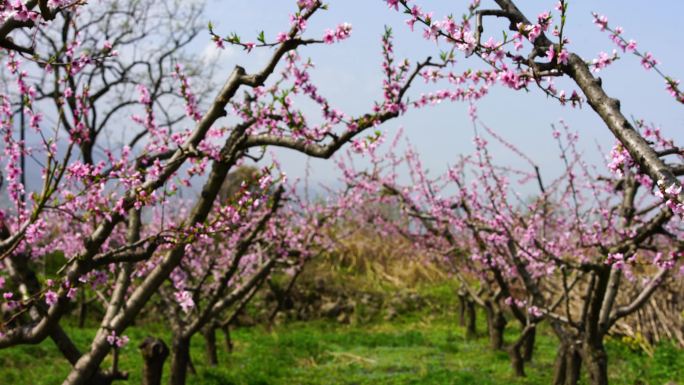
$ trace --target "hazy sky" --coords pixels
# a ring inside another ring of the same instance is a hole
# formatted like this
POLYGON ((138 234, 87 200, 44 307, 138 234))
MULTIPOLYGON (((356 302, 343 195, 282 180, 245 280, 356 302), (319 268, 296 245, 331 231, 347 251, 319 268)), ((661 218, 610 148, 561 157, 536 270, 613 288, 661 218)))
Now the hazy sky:
MULTIPOLYGON (((353 25, 352 37, 336 45, 318 45, 302 47, 299 51, 302 57, 310 57, 317 67, 310 72, 321 94, 328 98, 333 106, 352 116, 358 116, 371 111, 374 101, 382 101, 381 38, 385 25, 393 26, 396 58, 407 58, 414 63, 447 48, 424 40, 419 29, 412 33, 405 23, 407 16, 389 9, 383 0, 329 0, 329 11, 318 12, 309 22, 306 36, 320 38, 325 30, 346 21, 353 25)), ((523 151, 539 165, 546 181, 553 179, 562 169, 557 146, 551 135, 550 125, 562 119, 580 133, 585 159, 594 164, 602 164, 614 141, 611 133, 588 105, 578 109, 563 107, 532 86, 529 93, 495 86, 487 97, 477 103, 480 119, 523 151)), ((652 52, 665 72, 676 79, 684 79, 681 63, 684 57, 678 32, 684 11, 684 1, 672 0, 655 3, 636 0, 584 1, 570 1, 566 36, 571 39, 570 49, 590 61, 602 51, 611 52, 614 47, 607 34, 600 32, 592 22, 591 11, 607 15, 610 23, 624 27, 624 37, 638 40, 639 50, 652 52)), ((431 175, 442 173, 448 164, 456 162, 460 155, 473 152, 472 131, 467 104, 446 102, 437 106, 409 110, 406 114, 379 127, 391 138, 403 126, 406 139, 416 147, 431 175)), ((621 100, 622 111, 628 116, 642 119, 660 126, 666 136, 674 138, 676 143, 684 143, 684 106, 676 102, 664 89, 664 81, 652 71, 645 71, 636 57, 627 55, 600 73, 606 93, 621 100)), ((295 0, 206 0, 206 19, 214 24, 215 31, 223 36, 235 31, 246 41, 254 41, 262 29, 268 39, 273 41, 277 33, 289 29, 289 14, 296 9, 295 0)), ((217 49, 205 29, 191 47, 200 57, 219 59, 220 67, 215 71, 214 82, 222 84, 235 65, 241 65, 251 72, 260 69, 271 53, 269 49, 256 49, 250 55, 237 48, 217 49)), ((321 183, 335 188, 340 174, 332 160, 310 159, 311 187, 317 190, 321 183)), ((425 0, 418 2, 425 11, 434 11, 434 18, 441 19, 450 13, 459 17, 465 11, 469 0, 425 0)), ((307 157, 290 150, 274 150, 286 173, 293 178, 304 177, 307 157)), ((532 19, 542 11, 554 9, 555 0, 533 1, 517 0, 517 4, 532 19)), ((496 162, 523 167, 527 164, 503 149, 492 147, 496 162)), ((506 25, 501 21, 486 18, 484 38, 491 33, 498 39, 506 25)), ((459 55, 456 72, 482 65, 476 58, 465 59, 459 55)), ((436 89, 435 85, 424 85, 421 79, 409 94, 414 100, 423 91, 436 89)), ((558 88, 570 91, 577 88, 567 81, 557 83, 558 88)), ((494 7, 492 1, 482 0, 482 8, 494 7)), ((319 107, 304 110, 319 117, 319 107)), ((359 159, 355 164, 363 165, 365 160, 359 159)), ((37 173, 35 178, 37 188, 39 180, 37 173)))
MULTIPOLYGON (((309 36, 321 36, 324 30, 345 21, 353 25, 352 37, 338 45, 306 47, 299 50, 302 56, 311 57, 316 66, 311 75, 322 93, 346 113, 356 114, 368 112, 374 100, 380 100, 382 80, 380 38, 386 24, 392 26, 395 32, 395 46, 398 58, 408 57, 413 63, 437 52, 434 44, 423 39, 420 32, 411 33, 405 23, 406 15, 389 10, 383 0, 331 0, 329 10, 315 16, 310 22, 307 32, 309 36)), ((579 130, 587 159, 594 163, 606 157, 597 151, 596 142, 608 151, 613 142, 611 134, 587 104, 581 109, 560 106, 535 89, 528 93, 506 89, 496 86, 485 99, 477 104, 481 119, 524 151, 550 176, 560 170, 557 147, 551 137, 549 125, 562 118, 573 128, 579 130)), ((621 25, 625 31, 625 37, 637 39, 641 50, 651 51, 662 64, 662 69, 675 78, 681 77, 683 53, 677 32, 684 14, 684 2, 672 0, 658 3, 633 0, 591 1, 570 1, 566 34, 571 40, 570 49, 588 60, 597 57, 600 51, 610 52, 614 47, 607 34, 600 32, 592 22, 591 11, 607 15, 612 25, 621 25)), ((382 130, 392 133, 404 126, 406 135, 422 155, 425 164, 433 173, 442 171, 447 163, 455 161, 460 154, 472 151, 472 129, 464 103, 444 103, 439 106, 410 111, 400 118, 383 125, 382 130)), ((684 108, 665 92, 663 80, 654 73, 644 71, 636 57, 626 56, 600 73, 607 93, 621 100, 623 111, 628 115, 661 125, 666 134, 681 142, 684 119, 684 108)), ((222 35, 235 31, 245 40, 253 40, 261 29, 270 37, 288 28, 288 14, 292 12, 294 1, 276 0, 208 0, 207 16, 222 35)), ((234 48, 221 53, 221 62, 225 69, 217 74, 224 78, 235 64, 244 65, 248 71, 257 69, 270 52, 261 51, 247 55, 234 48)), ((437 19, 451 13, 460 17, 469 1, 420 1, 424 10, 432 10, 437 19)), ((303 176, 306 158, 291 151, 277 151, 278 157, 290 176, 303 176)), ((312 180, 329 184, 337 178, 333 161, 311 160, 312 180)), ((555 1, 518 1, 518 5, 531 19, 542 11, 553 9, 555 1)), ((487 19, 484 32, 493 30, 499 38, 503 23, 487 19)), ((499 161, 517 164, 518 160, 509 154, 497 151, 495 155, 499 161)), ((200 42, 205 55, 218 55, 209 40, 200 42)), ((460 60, 459 70, 464 70, 478 62, 471 60, 460 60)), ((483 1, 483 9, 490 3, 483 1)))
MULTIPOLYGON (((392 26, 395 33, 395 47, 398 58, 406 57, 415 62, 439 51, 433 44, 424 40, 419 31, 412 33, 404 23, 406 16, 389 10, 383 0, 332 0, 328 11, 315 16, 310 22, 307 33, 311 36, 320 36, 324 30, 345 21, 353 25, 352 37, 338 45, 305 47, 299 51, 302 56, 311 57, 316 66, 312 74, 322 93, 346 113, 359 114, 369 110, 374 100, 380 100, 382 75, 380 67, 380 37, 386 24, 392 26)), ((529 93, 496 87, 477 105, 481 119, 528 154, 549 177, 559 172, 561 167, 556 146, 550 135, 550 125, 562 118, 581 134, 581 145, 589 162, 602 162, 606 154, 597 152, 597 142, 607 152, 614 142, 611 134, 587 104, 581 109, 562 107, 532 87, 529 93)), ((667 1, 667 7, 654 7, 650 1, 571 1, 565 35, 571 39, 570 49, 589 60, 597 56, 600 51, 610 52, 614 47, 605 33, 600 32, 592 22, 591 11, 607 15, 612 25, 621 25, 625 30, 625 37, 637 39, 641 50, 651 51, 660 62, 663 69, 674 78, 679 78, 683 55, 676 31, 684 11, 684 1, 667 1)), ((465 103, 443 103, 439 106, 410 111, 400 118, 383 125, 382 130, 393 134, 400 127, 404 127, 406 136, 419 151, 426 166, 434 173, 443 171, 446 164, 453 162, 462 154, 472 152, 472 130, 465 103)), ((628 55, 600 73, 606 92, 622 101, 622 109, 627 115, 660 125, 665 133, 680 143, 683 138, 684 108, 665 92, 663 80, 654 73, 643 70, 637 58, 628 55)), ((288 28, 288 14, 292 12, 294 1, 275 0, 209 0, 206 15, 221 33, 237 32, 245 40, 252 40, 262 28, 268 37, 288 28)), ((221 53, 221 62, 225 69, 217 74, 223 78, 236 63, 245 66, 248 71, 257 69, 269 53, 263 51, 247 55, 236 48, 221 53)), ((437 18, 450 14, 461 15, 468 1, 420 1, 424 10, 432 10, 437 18)), ((338 175, 333 161, 311 160, 312 181, 333 184, 338 175)), ((305 157, 290 151, 277 151, 277 155, 289 175, 298 177, 304 175, 305 157)), ((553 8, 555 1, 519 1, 518 4, 529 17, 553 8)), ((519 159, 503 151, 496 151, 495 158, 503 163, 522 164, 519 159)), ((504 24, 487 19, 484 32, 495 31, 497 38, 504 24)), ((218 54, 210 42, 202 42, 205 56, 218 54)), ((463 70, 478 63, 474 60, 459 60, 458 69, 463 70)), ((559 88, 574 89, 570 83, 559 83, 559 88)), ((422 85, 412 94, 418 96, 422 85)), ((483 1, 483 9, 490 3, 483 1)))
MULTIPOLYGON (((405 24, 406 15, 388 9, 383 0, 329 0, 329 11, 317 13, 309 22, 307 37, 321 37, 326 28, 333 28, 341 22, 349 22, 354 26, 351 38, 339 44, 300 47, 300 56, 311 58, 316 65, 311 74, 320 91, 338 108, 354 116, 369 112, 374 101, 381 100, 381 50, 380 39, 386 25, 392 26, 395 33, 395 51, 398 59, 408 58, 414 63, 438 52, 434 44, 423 39, 420 30, 412 33, 405 24)), ((538 164, 546 181, 554 179, 563 170, 557 146, 551 135, 550 125, 562 119, 581 134, 580 146, 587 161, 603 166, 608 152, 614 143, 613 136, 589 106, 578 109, 563 107, 532 86, 531 92, 515 91, 496 86, 477 105, 481 120, 518 147, 538 164)), ((639 50, 652 52, 667 75, 684 80, 683 58, 680 28, 684 11, 684 0, 663 0, 656 3, 637 0, 570 1, 566 34, 571 40, 570 49, 590 61, 602 51, 611 52, 614 44, 592 22, 591 11, 607 15, 610 23, 624 27, 624 37, 638 40, 639 50)), ((473 152, 472 127, 468 115, 468 106, 462 103, 443 103, 439 106, 409 111, 404 115, 385 124, 381 128, 391 138, 402 126, 405 137, 418 151, 431 175, 441 174, 448 164, 455 163, 462 154, 473 152)), ((644 71, 637 58, 627 55, 600 73, 606 93, 621 100, 622 111, 629 117, 639 118, 660 126, 667 137, 674 138, 676 143, 684 143, 684 106, 676 102, 664 89, 664 81, 652 71, 644 71)), ((236 31, 246 41, 255 39, 261 29, 272 41, 276 34, 289 28, 289 15, 295 8, 295 0, 206 0, 206 19, 215 25, 215 31, 225 35, 236 31)), ((256 50, 249 55, 238 49, 217 50, 205 29, 191 47, 200 57, 221 59, 213 80, 221 85, 235 65, 242 65, 249 71, 258 70, 270 55, 270 50, 256 50)), ((311 188, 321 192, 320 186, 338 187, 340 175, 333 160, 309 159, 311 188)), ((419 4, 439 19, 449 14, 460 16, 468 6, 469 0, 422 0, 419 4)), ((304 177, 308 157, 290 150, 275 150, 276 155, 287 174, 294 179, 304 177)), ((517 5, 531 18, 543 11, 553 9, 556 0, 516 0, 517 5)), ((504 149, 493 147, 495 162, 526 168, 526 163, 504 149)), ((40 170, 28 159, 28 190, 41 188, 40 170)), ((490 30, 499 35, 505 24, 488 19, 485 24, 485 37, 490 30)), ((479 63, 458 57, 457 72, 479 63)), ((419 82, 411 94, 415 100, 422 90, 435 88, 419 82)), ((568 82, 559 84, 559 88, 574 89, 568 82)), ((490 7, 493 1, 482 0, 482 8, 490 7)), ((0 193, 0 205, 5 205, 7 196, 0 193)), ((365 159, 357 159, 354 164, 363 165, 365 159)), ((521 193, 537 193, 535 189, 521 193)), ((308 111, 318 114, 318 108, 308 111)))

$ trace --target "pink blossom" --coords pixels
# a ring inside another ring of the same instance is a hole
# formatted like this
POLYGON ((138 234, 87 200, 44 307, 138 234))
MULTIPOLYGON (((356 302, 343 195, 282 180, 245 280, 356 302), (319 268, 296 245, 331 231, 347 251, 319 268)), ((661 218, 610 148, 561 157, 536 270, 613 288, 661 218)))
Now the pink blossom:
POLYGON ((542 310, 536 306, 530 306, 527 310, 530 315, 537 318, 544 316, 542 315, 544 314, 542 310))
POLYGON ((333 44, 335 40, 336 35, 334 30, 328 29, 327 29, 324 34, 323 39, 324 43, 329 44, 333 44))
POLYGON ((147 105, 151 104, 151 99, 149 91, 145 85, 139 84, 137 87, 139 94, 139 102, 142 104, 147 105))
POLYGON ((625 47, 626 50, 631 52, 635 51, 637 47, 637 42, 634 40, 632 39, 631 38, 625 47))
POLYGON ((547 30, 550 24, 551 20, 551 16, 550 12, 546 11, 541 13, 537 17, 539 25, 542 27, 543 31, 547 30))
POLYGON ((619 270, 623 269, 625 265, 625 258, 624 254, 620 253, 615 253, 611 254, 608 254, 608 256, 606 259, 605 263, 609 265, 611 265, 615 268, 619 270))
POLYGON ((335 35, 338 41, 340 41, 346 39, 350 36, 352 28, 351 24, 345 22, 339 25, 338 26, 336 30, 335 35))
POLYGON ((546 57, 549 61, 553 61, 553 60, 555 56, 555 48, 553 45, 549 45, 548 49, 546 53, 546 57))
POLYGON ((181 307, 184 312, 187 313, 195 306, 195 304, 192 298, 192 296, 190 292, 183 290, 185 291, 180 291, 175 293, 175 296, 176 300, 181 307))
POLYGON ((77 293, 77 289, 73 287, 69 288, 67 293, 66 296, 68 299, 72 300, 76 298, 77 293))
POLYGON ((680 194, 682 190, 682 186, 678 185, 677 185, 673 183, 673 184, 668 187, 665 189, 665 193, 670 196, 676 196, 680 194))
POLYGON ((542 27, 538 24, 536 24, 532 26, 527 26, 526 30, 527 30, 528 34, 527 36, 530 42, 535 42, 536 38, 540 36, 542 32, 542 27))
POLYGON ((647 70, 648 70, 660 63, 653 57, 652 53, 648 52, 647 52, 643 55, 641 63, 643 67, 647 70))
POLYGON ((58 295, 53 291, 52 290, 48 290, 45 294, 45 301, 48 306, 51 306, 57 303, 58 299, 58 295))
POLYGON ((125 346, 129 341, 129 337, 125 335, 118 337, 115 331, 112 331, 106 338, 107 342, 112 346, 117 348, 121 348, 125 346))
POLYGON ((420 18, 424 17, 423 16, 423 13, 421 9, 418 5, 415 5, 411 8, 410 13, 412 17, 417 19, 420 18))
POLYGON ((598 58, 593 59, 592 65, 592 72, 600 72, 601 69, 605 68, 617 59, 617 54, 614 49, 612 56, 604 52, 600 52, 598 58))
POLYGON ((385 0, 386 4, 387 2, 388 7, 393 8, 398 11, 399 9, 399 0, 385 0))
POLYGON ((594 14, 594 22, 598 27, 599 25, 600 30, 603 31, 607 28, 608 24, 608 20, 606 16, 594 14))
POLYGON ((292 26, 299 30, 299 32, 304 32, 306 29, 307 25, 307 21, 301 15, 297 14, 298 15, 290 15, 290 19, 291 23, 292 26))
POLYGON ((298 0, 297 3, 301 10, 302 9, 311 9, 315 6, 317 1, 315 0, 298 0))

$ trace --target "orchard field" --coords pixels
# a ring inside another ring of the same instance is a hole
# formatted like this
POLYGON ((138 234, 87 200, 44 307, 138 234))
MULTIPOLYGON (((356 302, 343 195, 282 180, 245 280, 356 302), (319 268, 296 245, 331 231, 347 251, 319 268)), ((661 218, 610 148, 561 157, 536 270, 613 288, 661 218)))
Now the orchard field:
MULTIPOLYGON (((528 376, 524 378, 512 376, 507 355, 490 350, 485 339, 465 340, 465 329, 454 325, 453 319, 423 319, 421 314, 406 319, 369 325, 351 326, 328 322, 294 323, 268 331, 261 329, 237 329, 234 334, 235 351, 229 354, 223 349, 219 351, 219 365, 211 367, 204 360, 204 345, 202 340, 195 340, 191 349, 197 373, 189 377, 188 384, 442 384, 540 384, 549 384, 552 380, 553 359, 556 345, 553 337, 545 333, 540 336, 538 343, 538 356, 530 366, 528 376)), ((608 352, 614 359, 609 375, 612 383, 629 385, 637 383, 650 384, 664 384, 683 377, 681 362, 684 357, 679 348, 669 345, 659 346, 653 357, 632 349, 621 342, 611 340, 607 345, 608 352)), ((68 373, 69 367, 62 359, 52 344, 45 343, 37 346, 28 346, 1 354, 4 382, 15 384, 56 384, 68 373), (40 358, 42 363, 35 363, 36 358, 40 358)), ((128 358, 121 361, 121 369, 130 373, 129 382, 140 383, 142 374, 142 361, 136 348, 149 333, 168 339, 163 329, 152 325, 147 328, 132 327, 129 333, 132 343, 124 350, 128 358)), ((96 331, 92 328, 81 330, 75 328, 70 330, 76 341, 85 345, 96 331)), ((166 372, 163 382, 169 380, 166 372)))
MULTIPOLYGON (((370 320, 355 315, 345 324, 329 317, 305 321, 286 321, 269 329, 259 325, 237 327, 232 334, 233 350, 229 351, 221 341, 218 351, 218 364, 214 366, 207 364, 205 339, 195 339, 191 348, 196 373, 188 377, 188 384, 472 384, 549 384, 552 380, 553 364, 557 343, 549 330, 541 330, 537 342, 537 352, 525 378, 513 376, 507 354, 490 350, 486 336, 486 325, 481 317, 477 326, 479 333, 475 338, 467 338, 465 328, 458 323, 457 305, 452 294, 456 288, 447 284, 432 283, 411 291, 430 303, 418 309, 407 309, 395 318, 386 321, 387 309, 370 320)), ((681 364, 684 354, 678 347, 668 343, 658 345, 653 354, 648 354, 629 341, 618 338, 609 340, 606 347, 612 360, 610 374, 611 384, 666 384, 675 379, 684 378, 684 368, 681 364)), ((47 342, 0 353, 3 377, 8 384, 56 384, 68 373, 69 367, 52 344, 47 342)), ((151 321, 142 326, 132 326, 127 333, 131 340, 123 350, 124 355, 120 363, 121 370, 131 373, 128 382, 141 383, 142 361, 138 346, 147 336, 154 335, 168 340, 171 336, 159 321, 151 321)), ((96 331, 94 325, 87 324, 83 329, 74 324, 66 326, 77 344, 86 346, 96 331)), ((169 380, 167 369, 163 381, 169 380)))
POLYGON ((683 58, 676 29, 684 12, 684 3, 611 2, 488 0, 441 2, 425 0, 225 0, 0 0, 0 306, 0 383, 14 384, 433 384, 684 385, 684 200, 683 93, 676 72, 683 58))

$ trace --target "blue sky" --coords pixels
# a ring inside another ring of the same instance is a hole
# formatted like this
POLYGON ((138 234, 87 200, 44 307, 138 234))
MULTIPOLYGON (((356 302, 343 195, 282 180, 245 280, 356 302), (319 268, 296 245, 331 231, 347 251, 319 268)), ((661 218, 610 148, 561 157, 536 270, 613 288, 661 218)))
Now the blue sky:
MULTIPOLYGON (((412 33, 405 24, 406 16, 389 9, 383 0, 329 0, 329 11, 317 13, 309 22, 307 36, 320 37, 326 29, 346 21, 353 25, 352 37, 336 45, 315 45, 300 48, 300 56, 311 58, 316 65, 311 74, 321 93, 345 113, 357 116, 370 111, 374 101, 381 100, 381 36, 387 24, 395 31, 395 49, 397 58, 408 58, 414 63, 438 52, 440 48, 422 38, 420 30, 412 33)), ((580 145, 588 162, 603 165, 606 154, 614 142, 612 135, 588 105, 578 109, 562 107, 533 88, 528 93, 495 86, 487 97, 477 104, 480 118, 489 126, 517 146, 540 166, 545 180, 553 180, 562 168, 556 144, 551 137, 550 125, 562 118, 581 135, 580 145), (603 152, 597 151, 597 144, 603 148, 603 152)), ((566 34, 571 40, 570 49, 590 61, 601 51, 611 52, 613 43, 592 22, 591 11, 607 15, 612 25, 622 25, 625 37, 637 39, 640 50, 651 51, 660 62, 663 70, 676 79, 684 79, 681 63, 684 56, 677 32, 684 9, 684 1, 662 1, 657 8, 650 2, 634 0, 570 1, 566 34)), ((468 106, 462 103, 443 103, 439 106, 408 110, 406 114, 383 125, 380 129, 391 137, 403 126, 406 139, 420 152, 424 164, 433 175, 443 172, 448 164, 456 162, 460 156, 473 152, 472 127, 468 115, 468 106)), ((684 107, 666 93, 663 80, 653 72, 644 71, 636 57, 626 56, 600 73, 607 93, 621 100, 622 110, 626 115, 659 125, 667 136, 674 138, 677 143, 684 143, 684 107)), ((235 31, 246 41, 255 39, 261 29, 272 41, 277 33, 289 29, 289 14, 295 10, 295 0, 206 0, 205 18, 214 24, 216 32, 226 35, 235 31)), ((214 73, 213 81, 220 86, 235 65, 241 65, 249 71, 259 70, 270 55, 269 49, 258 49, 249 54, 237 48, 216 49, 205 29, 190 47, 200 58, 218 58, 219 67, 214 73)), ((311 186, 317 190, 320 184, 335 187, 340 174, 332 160, 310 159, 291 150, 274 150, 285 172, 292 178, 304 177, 307 161, 310 166, 311 186)), ((423 0, 419 3, 423 9, 433 11, 437 19, 449 14, 462 15, 469 1, 423 0)), ((518 4, 529 17, 553 8, 555 0, 533 1, 517 0, 518 4)), ((495 147, 493 153, 497 162, 525 168, 526 163, 503 149, 495 147)), ((503 21, 485 20, 485 38, 491 30, 497 38, 505 27, 503 21)), ((476 60, 459 57, 458 71, 481 64, 476 60)), ((36 169, 30 167, 29 188, 38 188, 40 181, 36 169)), ((423 85, 421 80, 412 92, 414 99, 423 90, 436 88, 423 85)), ((567 82, 558 82, 559 88, 576 89, 567 82)), ((482 8, 492 7, 492 0, 482 0, 482 8)), ((304 110, 318 116, 318 107, 304 110)), ((355 164, 363 165, 365 160, 359 159, 355 164)))
MULTIPOLYGON (((368 112, 374 101, 381 99, 380 38, 386 24, 392 26, 395 32, 395 46, 398 58, 408 57, 413 63, 439 51, 433 44, 424 40, 419 32, 411 33, 404 23, 405 15, 389 10, 383 0, 331 0, 329 10, 315 16, 309 23, 308 34, 316 37, 344 20, 353 24, 352 37, 338 45, 305 47, 299 51, 302 56, 310 57, 317 66, 312 75, 322 93, 347 113, 356 114, 368 112)), ((612 136, 588 105, 579 110, 560 106, 537 90, 528 93, 509 90, 497 86, 477 105, 481 119, 528 154, 550 178, 561 170, 557 147, 550 134, 550 125, 562 118, 580 133, 582 148, 588 161, 601 163, 606 155, 596 150, 599 143, 607 153, 613 142, 612 136)), ((684 2, 670 1, 655 7, 651 1, 570 1, 566 34, 571 40, 570 49, 590 61, 601 51, 609 52, 614 48, 607 35, 593 25, 591 11, 607 15, 612 25, 621 25, 625 30, 625 37, 637 39, 640 49, 653 52, 667 74, 679 79, 683 55, 676 31, 684 13, 684 2)), ((425 165, 434 173, 443 171, 446 164, 453 162, 462 154, 472 152, 472 129, 467 112, 467 105, 460 103, 444 103, 439 106, 410 111, 400 118, 383 125, 382 130, 391 133, 404 126, 406 136, 422 155, 425 165)), ((684 109, 664 91, 664 81, 654 73, 644 71, 636 57, 626 56, 599 74, 609 95, 620 98, 625 114, 660 125, 665 133, 680 143, 683 138, 684 109)), ((253 40, 261 29, 271 38, 288 27, 288 15, 294 8, 294 1, 276 0, 209 0, 207 4, 207 17, 221 34, 236 32, 245 40, 253 40)), ((220 53, 222 71, 217 71, 217 81, 221 81, 235 64, 243 65, 249 71, 259 69, 269 52, 256 52, 248 55, 235 48, 220 53)), ((437 18, 450 14, 461 15, 467 7, 468 1, 432 1, 419 2, 424 10, 432 10, 437 18)), ((338 174, 332 161, 310 160, 312 183, 334 184, 338 174)), ((294 177, 303 177, 306 158, 291 151, 277 151, 277 155, 287 173, 294 177)), ((555 1, 518 1, 518 5, 530 17, 553 8, 555 1)), ((495 158, 502 163, 523 165, 518 159, 504 151, 495 151, 495 158)), ((488 19, 485 23, 485 36, 490 30, 498 37, 505 24, 488 19)), ((208 38, 197 42, 205 55, 218 55, 208 38)), ((478 64, 472 60, 460 60, 459 69, 478 64)), ((572 90, 568 83, 559 83, 560 88, 572 90)), ((483 1, 482 9, 488 7, 491 2, 483 1)))
MULTIPOLYGON (((353 24, 352 37, 337 45, 306 46, 300 49, 300 55, 311 58, 316 65, 311 74, 323 95, 346 113, 357 116, 370 111, 374 101, 381 99, 381 54, 380 38, 386 24, 394 28, 396 56, 416 62, 437 53, 440 48, 422 38, 420 32, 412 33, 405 24, 406 15, 389 10, 383 0, 329 0, 330 10, 317 14, 309 23, 307 36, 320 37, 326 28, 333 28, 342 21, 353 24)), ((581 135, 580 145, 588 162, 604 165, 605 156, 614 142, 612 135, 588 105, 580 109, 559 106, 533 87, 529 93, 513 91, 496 86, 485 99, 478 103, 479 116, 485 123, 518 147, 539 165, 546 181, 553 179, 562 169, 556 144, 551 137, 550 125, 562 118, 581 135)), ((593 25, 591 11, 606 14, 611 24, 623 26, 625 37, 637 39, 640 50, 650 51, 661 63, 661 69, 676 79, 684 79, 682 65, 684 54, 678 31, 684 11, 684 1, 647 2, 636 0, 571 1, 565 35, 571 39, 570 49, 590 61, 602 51, 610 52, 614 48, 607 35, 593 25)), ((444 103, 439 106, 413 110, 381 127, 391 138, 402 126, 406 138, 418 151, 432 175, 443 172, 448 164, 453 163, 462 155, 472 152, 472 128, 468 115, 468 106, 461 103, 444 103)), ((607 94, 619 98, 626 115, 659 125, 666 136, 674 138, 676 143, 684 143, 684 108, 665 92, 663 80, 652 71, 643 71, 637 58, 628 55, 600 73, 607 94)), ((217 32, 225 35, 236 31, 246 40, 254 40, 261 29, 269 38, 289 28, 289 14, 295 10, 295 0, 206 0, 206 19, 214 24, 217 32)), ((217 50, 205 29, 191 47, 199 57, 219 58, 220 68, 214 72, 214 81, 221 85, 235 65, 242 65, 249 71, 256 71, 270 55, 269 50, 256 50, 249 55, 238 49, 217 50)), ((319 184, 336 187, 339 176, 334 161, 313 159, 289 150, 274 150, 287 175, 293 178, 303 178, 307 161, 310 166, 311 184, 316 190, 319 184)), ((449 14, 461 15, 470 1, 425 0, 420 2, 423 9, 433 11, 437 19, 449 14)), ((553 8, 555 0, 533 1, 516 0, 518 4, 529 17, 553 8)), ((522 160, 502 149, 495 148, 494 155, 497 162, 520 167, 527 167, 522 160)), ((505 26, 501 21, 487 20, 485 35, 491 30, 498 37, 505 26)), ((30 167, 29 185, 37 188, 40 180, 36 169, 30 167)), ((479 63, 461 58, 457 69, 462 70, 479 63)), ((414 97, 427 88, 420 83, 413 92, 414 97)), ((558 85, 568 90, 575 89, 566 82, 558 85)), ((492 6, 491 1, 483 0, 483 9, 492 6)), ((317 107, 307 111, 318 115, 317 107)), ((365 160, 359 159, 355 164, 363 165, 365 160)))

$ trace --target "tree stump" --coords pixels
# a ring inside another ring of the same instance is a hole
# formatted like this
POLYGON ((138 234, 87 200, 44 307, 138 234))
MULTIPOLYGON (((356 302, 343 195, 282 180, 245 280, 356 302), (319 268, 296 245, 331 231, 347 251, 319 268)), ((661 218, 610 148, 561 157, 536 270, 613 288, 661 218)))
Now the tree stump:
POLYGON ((169 349, 162 339, 151 337, 147 337, 139 346, 144 360, 142 385, 160 385, 161 383, 163 368, 164 363, 169 354, 169 349))

